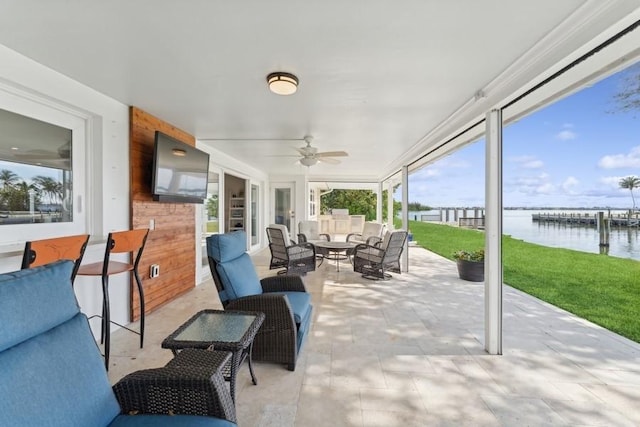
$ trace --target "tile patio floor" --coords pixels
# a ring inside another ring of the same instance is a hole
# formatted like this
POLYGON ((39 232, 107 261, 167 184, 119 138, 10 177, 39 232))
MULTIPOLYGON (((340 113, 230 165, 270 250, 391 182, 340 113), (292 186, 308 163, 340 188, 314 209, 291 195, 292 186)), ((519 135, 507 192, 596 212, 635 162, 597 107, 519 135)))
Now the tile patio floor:
MULTIPOLYGON (((255 362, 258 386, 251 385, 248 369, 244 365, 238 375, 237 415, 240 426, 529 426, 567 425, 574 426, 640 426, 640 345, 630 341, 509 287, 504 287, 504 356, 490 356, 483 349, 483 285, 458 280, 454 263, 418 247, 410 247, 411 270, 385 282, 368 281, 355 274, 346 261, 337 274, 334 262, 324 263, 317 271, 306 275, 305 282, 313 297, 314 318, 310 335, 303 349, 295 372, 287 371, 283 365, 255 362)), ((145 349, 138 349, 136 335, 120 330, 113 334, 110 376, 113 383, 127 373, 138 369, 162 366, 171 358, 171 352, 160 348, 160 341, 201 308, 221 308, 213 283, 209 281, 148 316, 145 349)), ((253 258, 261 277, 273 274, 268 271, 269 252, 264 251, 253 258)))

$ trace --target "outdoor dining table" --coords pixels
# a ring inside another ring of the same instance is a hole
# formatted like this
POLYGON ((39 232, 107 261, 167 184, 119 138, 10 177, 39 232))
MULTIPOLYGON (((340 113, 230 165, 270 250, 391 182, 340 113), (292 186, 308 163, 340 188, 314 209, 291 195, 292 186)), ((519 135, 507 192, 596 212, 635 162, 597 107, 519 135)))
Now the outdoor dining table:
POLYGON ((334 241, 327 241, 325 242, 315 242, 314 245, 316 248, 316 253, 322 256, 323 260, 325 258, 336 261, 336 267, 338 273, 340 270, 340 260, 351 259, 355 248, 356 243, 352 242, 334 241))

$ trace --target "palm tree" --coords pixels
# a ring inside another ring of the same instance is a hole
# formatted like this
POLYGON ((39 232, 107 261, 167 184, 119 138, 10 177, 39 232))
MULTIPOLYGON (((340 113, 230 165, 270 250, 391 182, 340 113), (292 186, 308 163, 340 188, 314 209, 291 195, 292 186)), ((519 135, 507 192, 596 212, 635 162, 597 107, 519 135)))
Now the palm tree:
POLYGON ((19 180, 19 176, 12 171, 11 170, 3 169, 0 173, 0 181, 2 184, 3 188, 6 188, 13 185, 19 180))
POLYGON ((62 188, 61 183, 50 177, 44 176, 37 176, 33 178, 33 182, 38 189, 45 195, 48 197, 49 203, 54 203, 61 199, 62 188))
POLYGON ((632 197, 633 208, 635 211, 636 207, 635 198, 633 192, 633 188, 640 188, 640 178, 633 176, 630 176, 620 179, 619 183, 619 187, 625 189, 629 189, 632 197))

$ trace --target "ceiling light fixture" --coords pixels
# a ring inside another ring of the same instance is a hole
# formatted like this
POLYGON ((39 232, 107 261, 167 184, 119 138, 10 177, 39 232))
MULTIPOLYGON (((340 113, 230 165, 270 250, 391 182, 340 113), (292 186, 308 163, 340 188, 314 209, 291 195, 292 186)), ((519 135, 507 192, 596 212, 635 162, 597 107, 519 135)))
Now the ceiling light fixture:
POLYGON ((318 161, 316 158, 310 157, 304 157, 300 159, 300 163, 303 165, 308 167, 311 166, 315 165, 318 161))
POLYGON ((185 157, 186 155, 186 150, 178 148, 173 148, 172 151, 173 155, 180 157, 185 157))
POLYGON ((275 72, 267 75, 267 80, 270 90, 274 93, 280 95, 289 95, 294 94, 297 90, 298 82, 298 78, 294 75, 289 73, 281 72, 275 72))

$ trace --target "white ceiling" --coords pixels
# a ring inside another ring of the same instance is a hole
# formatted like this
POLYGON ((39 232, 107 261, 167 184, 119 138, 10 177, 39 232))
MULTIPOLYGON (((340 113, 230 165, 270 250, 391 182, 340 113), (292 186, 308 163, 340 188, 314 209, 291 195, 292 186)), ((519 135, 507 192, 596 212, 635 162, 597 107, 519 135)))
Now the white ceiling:
MULTIPOLYGON (((319 151, 346 150, 350 155, 339 165, 319 164, 308 169, 309 177, 378 179, 395 170, 408 156, 426 150, 434 141, 424 138, 458 109, 467 105, 477 92, 501 82, 512 91, 528 83, 640 5, 637 0, 602 1, 596 0, 449 0, 324 0, 320 1, 264 0, 135 0, 0 0, 0 43, 128 105, 134 105, 190 133, 204 143, 270 174, 304 173, 305 168, 295 164, 295 147, 302 147, 304 135, 311 134, 319 151), (294 73, 300 79, 299 91, 291 96, 277 96, 268 91, 265 78, 273 70, 294 73)), ((472 119, 480 110, 461 110, 458 124, 472 119)), ((487 92, 490 102, 498 102, 505 94, 487 92)))

